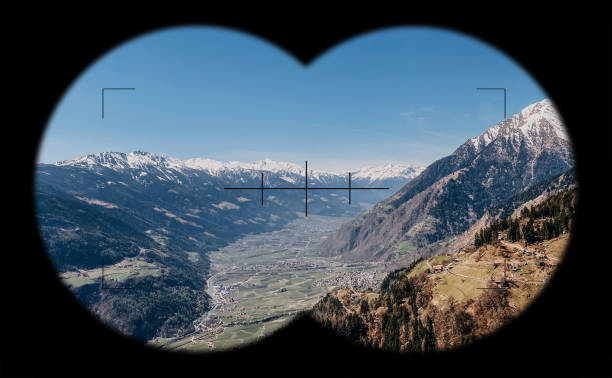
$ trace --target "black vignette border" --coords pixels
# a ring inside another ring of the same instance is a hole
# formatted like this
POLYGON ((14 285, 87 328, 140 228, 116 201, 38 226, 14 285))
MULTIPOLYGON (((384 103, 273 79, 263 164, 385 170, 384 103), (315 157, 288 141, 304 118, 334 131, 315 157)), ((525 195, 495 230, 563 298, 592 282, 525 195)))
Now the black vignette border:
MULTIPOLYGON (((328 370, 353 373, 371 371, 431 372, 433 365, 439 374, 483 375, 500 370, 500 351, 504 359, 519 361, 535 374, 603 375, 610 372, 610 347, 603 343, 609 334, 609 311, 602 308, 601 298, 609 297, 609 285, 601 275, 588 274, 591 262, 577 255, 598 249, 600 241, 595 238, 578 238, 572 247, 578 250, 566 273, 588 283, 589 291, 569 281, 556 282, 533 310, 494 336, 469 348, 446 354, 421 357, 395 356, 354 347, 322 330, 307 318, 300 319, 262 343, 234 353, 198 356, 157 353, 110 332, 86 314, 55 279, 53 271, 45 260, 31 215, 31 171, 44 125, 56 103, 75 77, 104 52, 133 36, 162 27, 184 24, 203 23, 237 28, 263 37, 290 51, 305 63, 335 44, 349 37, 378 28, 416 23, 450 28, 478 37, 511 55, 539 81, 561 110, 575 144, 581 187, 581 224, 592 226, 598 205, 595 199, 603 195, 599 182, 601 163, 609 150, 609 131, 603 130, 610 101, 609 93, 599 94, 597 83, 610 83, 610 60, 600 54, 610 47, 610 9, 566 8, 548 4, 508 4, 504 10, 474 6, 433 4, 429 6, 411 4, 410 14, 381 9, 335 13, 326 8, 314 11, 312 16, 288 12, 282 17, 253 13, 246 17, 230 13, 209 13, 205 16, 187 18, 167 12, 165 16, 135 17, 121 12, 107 15, 72 17, 66 14, 53 17, 24 17, 22 34, 11 60, 18 63, 29 83, 21 98, 28 98, 27 111, 21 112, 23 126, 9 128, 10 139, 17 142, 23 157, 16 167, 15 182, 23 186, 16 191, 19 232, 8 237, 10 245, 17 245, 22 253, 9 254, 6 266, 28 266, 37 279, 26 282, 17 279, 17 271, 10 271, 2 278, 13 285, 2 290, 9 309, 3 316, 6 341, 2 348, 2 373, 7 375, 40 374, 51 372, 72 375, 98 371, 102 365, 127 374, 169 374, 225 368, 247 372, 261 369, 286 375, 298 370, 324 373, 328 370), (592 138, 607 133, 608 138, 592 138)), ((592 233, 604 235, 594 224, 592 233)))

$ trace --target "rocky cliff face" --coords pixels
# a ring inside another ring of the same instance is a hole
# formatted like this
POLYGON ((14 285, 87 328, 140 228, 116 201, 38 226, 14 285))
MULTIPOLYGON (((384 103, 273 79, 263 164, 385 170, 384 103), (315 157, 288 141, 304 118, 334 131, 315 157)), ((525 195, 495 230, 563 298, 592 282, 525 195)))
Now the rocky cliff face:
POLYGON ((327 256, 341 255, 350 260, 378 259, 422 252, 435 243, 439 245, 466 231, 471 225, 481 218, 489 207, 502 202, 533 184, 566 171, 575 164, 570 143, 559 115, 550 100, 546 99, 529 106, 487 130, 482 135, 468 140, 450 155, 435 162, 396 193, 373 208, 345 225, 322 245, 321 254, 327 256))

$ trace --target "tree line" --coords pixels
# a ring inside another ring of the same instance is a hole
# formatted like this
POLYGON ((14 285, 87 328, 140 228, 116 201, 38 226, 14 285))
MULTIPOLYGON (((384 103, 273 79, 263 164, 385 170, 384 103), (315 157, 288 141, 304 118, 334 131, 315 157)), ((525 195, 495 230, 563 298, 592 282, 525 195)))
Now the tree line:
POLYGON ((519 217, 513 218, 511 216, 497 220, 487 227, 481 229, 474 235, 474 245, 478 247, 486 244, 492 244, 497 240, 499 233, 505 233, 508 240, 515 242, 522 239, 529 245, 539 241, 551 239, 567 232, 571 233, 574 231, 576 212, 576 204, 578 197, 576 188, 561 191, 551 196, 539 204, 530 207, 526 206, 521 210, 519 217))

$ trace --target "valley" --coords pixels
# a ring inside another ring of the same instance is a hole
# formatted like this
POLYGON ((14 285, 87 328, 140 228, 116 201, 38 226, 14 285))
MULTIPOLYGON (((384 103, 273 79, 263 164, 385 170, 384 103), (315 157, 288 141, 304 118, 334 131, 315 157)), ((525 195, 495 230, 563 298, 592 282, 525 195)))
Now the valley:
POLYGON ((350 218, 311 215, 294 220, 281 230, 265 233, 248 235, 221 249, 209 253, 210 273, 206 283, 207 292, 211 299, 211 310, 194 321, 195 331, 181 337, 154 339, 151 344, 169 350, 192 351, 223 350, 245 345, 271 333, 288 322, 297 312, 309 309, 331 290, 341 287, 347 287, 363 290, 377 287, 384 276, 384 264, 372 262, 353 264, 344 263, 337 258, 319 257, 317 250, 322 241, 350 218))

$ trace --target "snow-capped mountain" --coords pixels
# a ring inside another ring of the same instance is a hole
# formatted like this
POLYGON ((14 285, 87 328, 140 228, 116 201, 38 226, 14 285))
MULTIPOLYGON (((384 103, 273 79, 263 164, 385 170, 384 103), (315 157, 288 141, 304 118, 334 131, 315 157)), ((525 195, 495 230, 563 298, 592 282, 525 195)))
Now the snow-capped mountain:
POLYGON ((366 180, 371 183, 391 179, 412 179, 422 172, 426 168, 413 165, 405 165, 388 163, 383 165, 363 167, 357 170, 352 175, 353 178, 366 180))
MULTIPOLYGON (((194 158, 183 160, 176 158, 153 154, 141 151, 135 151, 130 153, 112 152, 106 152, 86 155, 75 159, 57 162, 55 166, 69 166, 95 169, 101 167, 117 170, 141 170, 146 173, 148 171, 171 171, 184 172, 188 170, 202 171, 216 177, 231 175, 238 173, 255 173, 259 176, 260 172, 278 174, 285 174, 291 176, 304 176, 306 166, 301 166, 294 163, 284 162, 279 162, 268 159, 250 163, 235 161, 223 162, 207 158, 194 158)), ((380 182, 391 179, 396 180, 408 180, 417 176, 425 168, 418 166, 387 163, 382 165, 370 166, 351 170, 352 178, 358 180, 363 180, 369 183, 380 182)), ((325 181, 347 177, 348 172, 329 171, 309 169, 309 178, 325 181)), ((165 175, 169 180, 173 177, 165 175)), ((292 177, 289 182, 295 181, 292 177)))
MULTIPOLYGON (((261 173, 264 173, 265 186, 304 186, 305 178, 305 167, 292 163, 275 161, 267 159, 251 163, 235 161, 223 162, 207 158, 194 158, 186 160, 139 151, 129 153, 115 152, 106 152, 86 155, 72 160, 61 161, 51 165, 41 164, 40 166, 52 166, 64 168, 80 168, 99 175, 116 174, 126 175, 140 184, 151 184, 158 180, 183 185, 197 177, 209 179, 209 183, 216 182, 225 186, 239 186, 248 181, 254 183, 256 179, 260 186, 261 173)), ((384 191, 361 191, 354 193, 353 201, 363 210, 388 197, 421 172, 425 168, 412 165, 386 164, 352 170, 352 184, 355 188, 360 186, 389 187, 384 191)), ((308 169, 309 187, 348 187, 348 172, 336 172, 308 169)), ((346 193, 336 193, 331 196, 347 200, 346 193)), ((319 197, 317 192, 312 199, 319 197)))
MULTIPOLYGON (((227 162, 221 162, 206 158, 195 158, 191 159, 185 160, 185 165, 190 168, 203 170, 215 175, 230 170, 251 170, 276 173, 285 172, 299 175, 303 175, 305 168, 293 163, 281 162, 277 162, 270 159, 266 159, 252 163, 245 163, 237 161, 227 162)), ((311 173, 316 172, 311 170, 311 173)))
POLYGON ((496 139, 502 139, 518 145, 522 140, 531 147, 540 148, 546 143, 559 143, 568 142, 569 138, 566 131, 562 125, 560 116, 549 99, 544 99, 542 101, 529 105, 520 112, 511 116, 505 120, 487 130, 481 135, 470 140, 476 150, 480 151, 496 139))
MULTIPOLYGON (((38 218, 49 238, 62 240, 62 230, 79 228, 84 232, 88 229, 74 219, 83 218, 66 209, 79 209, 80 213, 93 213, 97 219, 113 218, 108 225, 114 225, 118 221, 132 225, 144 238, 162 247, 172 244, 184 249, 205 250, 219 247, 245 233, 268 231, 279 227, 298 216, 304 216, 304 196, 295 191, 265 190, 263 207, 260 190, 226 190, 225 187, 259 187, 263 173, 265 187, 305 187, 305 168, 292 163, 276 162, 268 159, 253 163, 223 162, 202 158, 184 160, 140 151, 130 153, 108 152, 87 155, 76 159, 49 164, 38 164, 36 175, 36 197, 39 207, 38 218), (48 223, 55 226, 44 228, 48 223)), ((352 205, 348 204, 347 190, 313 191, 308 198, 309 214, 336 216, 354 216, 392 194, 409 180, 420 168, 388 165, 357 171, 352 183, 354 187, 374 184, 391 188, 387 190, 352 192, 352 205)), ((309 169, 308 183, 310 187, 348 187, 348 175, 309 169)), ((60 266, 77 267, 87 263, 73 257, 79 253, 72 251, 68 260, 59 257, 60 266)), ((88 222, 92 227, 92 238, 99 236, 95 223, 88 222)), ((68 253, 64 249, 52 248, 51 253, 68 253)), ((90 263, 97 264, 99 260, 93 259, 90 263)))
POLYGON ((409 251, 421 253, 441 252, 449 240, 465 231, 480 218, 490 206, 501 203, 531 185, 564 172, 574 166, 574 159, 569 140, 559 115, 550 100, 546 99, 529 106, 489 129, 479 136, 468 140, 448 156, 433 163, 396 193, 344 226, 322 245, 321 254, 326 255, 341 255, 355 259, 384 258, 402 251, 409 251))

